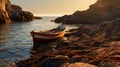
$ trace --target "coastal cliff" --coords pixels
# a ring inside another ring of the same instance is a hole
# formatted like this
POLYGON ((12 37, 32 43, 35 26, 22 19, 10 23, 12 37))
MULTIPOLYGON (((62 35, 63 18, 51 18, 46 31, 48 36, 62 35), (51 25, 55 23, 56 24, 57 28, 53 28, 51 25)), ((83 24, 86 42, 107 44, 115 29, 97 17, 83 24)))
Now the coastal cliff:
POLYGON ((0 23, 11 23, 11 21, 8 15, 8 11, 7 13, 6 8, 7 0, 0 0, 0 23))
POLYGON ((33 14, 32 13, 27 11, 23 11, 21 7, 20 6, 11 4, 12 3, 8 0, 0 0, 0 23, 10 23, 14 21, 29 21, 33 20, 33 14))
POLYGON ((62 17, 57 17, 59 18, 55 19, 55 22, 59 23, 63 22, 62 23, 70 24, 79 23, 77 24, 82 23, 82 24, 91 23, 96 23, 104 21, 110 21, 115 19, 116 18, 120 18, 120 8, 119 3, 120 5, 120 0, 97 0, 97 2, 89 7, 90 8, 84 11, 77 11, 71 15, 66 15, 62 17))

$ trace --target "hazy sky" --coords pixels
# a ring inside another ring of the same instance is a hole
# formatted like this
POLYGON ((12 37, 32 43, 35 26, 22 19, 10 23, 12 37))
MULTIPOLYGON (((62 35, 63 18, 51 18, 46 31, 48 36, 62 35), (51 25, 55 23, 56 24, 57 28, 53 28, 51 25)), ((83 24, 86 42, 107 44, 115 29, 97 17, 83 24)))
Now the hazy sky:
POLYGON ((96 0, 10 0, 12 4, 16 4, 22 7, 24 11, 25 10, 30 11, 35 15, 60 15, 71 14, 78 10, 83 10, 88 9, 89 5, 90 5, 96 2, 96 0))

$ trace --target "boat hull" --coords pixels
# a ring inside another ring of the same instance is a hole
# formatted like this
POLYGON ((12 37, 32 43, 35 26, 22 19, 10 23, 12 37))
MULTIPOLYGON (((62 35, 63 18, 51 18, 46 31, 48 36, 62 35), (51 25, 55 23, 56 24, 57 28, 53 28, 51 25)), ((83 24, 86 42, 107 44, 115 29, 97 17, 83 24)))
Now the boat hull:
POLYGON ((31 33, 33 40, 34 43, 43 43, 50 42, 63 37, 65 33, 65 31, 63 31, 55 33, 44 33, 32 31, 29 33, 31 33))

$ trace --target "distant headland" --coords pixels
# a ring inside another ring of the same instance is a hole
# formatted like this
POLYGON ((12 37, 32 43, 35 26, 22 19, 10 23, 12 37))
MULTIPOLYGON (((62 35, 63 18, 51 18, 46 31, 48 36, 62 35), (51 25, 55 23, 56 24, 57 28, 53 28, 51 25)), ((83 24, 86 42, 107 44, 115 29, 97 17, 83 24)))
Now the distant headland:
POLYGON ((85 23, 89 24, 94 23, 98 23, 104 21, 109 21, 113 20, 117 18, 120 18, 120 5, 119 7, 120 1, 118 0, 97 0, 97 2, 89 7, 90 8, 84 11, 77 11, 71 15, 65 15, 61 17, 59 17, 54 21, 58 23, 59 23, 63 22, 61 23, 72 24, 87 24, 85 23))

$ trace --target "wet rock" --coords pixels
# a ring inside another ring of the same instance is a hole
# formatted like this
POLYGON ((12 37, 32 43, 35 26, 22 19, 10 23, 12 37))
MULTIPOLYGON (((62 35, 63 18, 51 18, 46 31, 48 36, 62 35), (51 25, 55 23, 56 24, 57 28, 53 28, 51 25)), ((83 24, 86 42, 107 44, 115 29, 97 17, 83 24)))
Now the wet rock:
POLYGON ((71 60, 72 63, 79 62, 80 62, 83 57, 78 55, 76 55, 72 57, 71 60))
POLYGON ((110 61, 108 62, 101 62, 99 66, 100 67, 116 67, 120 66, 120 63, 118 62, 114 62, 110 61))
POLYGON ((109 59, 116 60, 120 60, 120 55, 112 55, 114 56, 109 56, 109 59))
POLYGON ((101 60, 91 60, 87 63, 94 65, 99 66, 99 65, 101 62, 101 60))
MULTIPOLYGON (((105 48, 96 48, 98 49, 94 49, 89 53, 88 54, 89 56, 96 56, 105 51, 107 49, 105 48)), ((94 58, 95 58, 96 57, 94 57, 94 58)))
POLYGON ((112 53, 110 52, 114 50, 112 49, 107 49, 103 51, 96 56, 96 58, 103 59, 109 57, 109 55, 112 53))
POLYGON ((87 63, 91 60, 88 58, 83 58, 82 57, 81 62, 86 63, 87 63))
POLYGON ((86 63, 78 62, 76 63, 70 63, 72 64, 68 63, 64 64, 60 67, 97 67, 97 66, 86 63))
POLYGON ((69 58, 66 56, 62 56, 61 55, 54 57, 45 59, 43 63, 43 67, 58 67, 62 64, 67 63, 69 62, 69 58))
POLYGON ((115 42, 110 42, 110 47, 112 48, 116 47, 120 47, 120 41, 113 41, 115 42))
POLYGON ((120 19, 119 18, 112 21, 108 22, 106 22, 100 25, 100 31, 106 33, 106 37, 113 39, 113 38, 117 36, 117 38, 120 38, 118 35, 119 35, 120 30, 120 26, 118 26, 120 23, 120 19))

